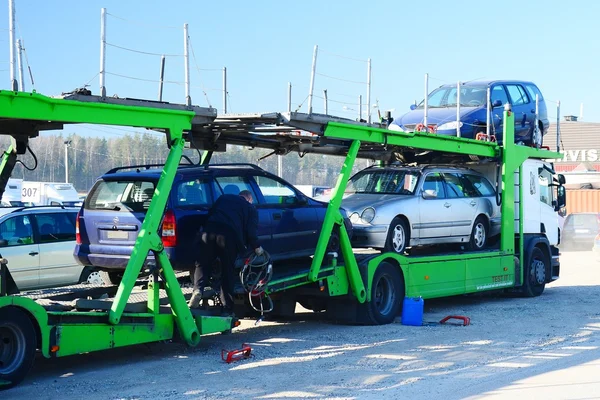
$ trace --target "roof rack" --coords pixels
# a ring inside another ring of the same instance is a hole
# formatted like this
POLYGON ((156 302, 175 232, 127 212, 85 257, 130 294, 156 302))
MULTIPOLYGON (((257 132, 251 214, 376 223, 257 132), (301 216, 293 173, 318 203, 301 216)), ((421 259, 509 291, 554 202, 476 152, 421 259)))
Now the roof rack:
MULTIPOLYGON (((147 170, 153 167, 161 167, 165 165, 164 163, 160 163, 158 164, 148 164, 128 166, 116 167, 109 170, 106 174, 111 174, 121 170, 132 169, 145 169, 147 170)), ((180 166, 187 167, 199 166, 200 165, 194 163, 188 156, 184 155, 183 154, 182 159, 184 159, 189 163, 187 164, 180 165, 180 166)))
POLYGON ((240 166, 249 167, 260 171, 264 171, 264 169, 259 166, 249 163, 227 163, 223 164, 206 164, 201 166, 205 168, 203 169, 206 169, 214 167, 242 167, 240 166))
POLYGON ((41 205, 39 206, 24 206, 18 207, 11 211, 11 213, 18 212, 26 209, 30 209, 49 208, 58 208, 65 209, 67 208, 63 205, 41 205))

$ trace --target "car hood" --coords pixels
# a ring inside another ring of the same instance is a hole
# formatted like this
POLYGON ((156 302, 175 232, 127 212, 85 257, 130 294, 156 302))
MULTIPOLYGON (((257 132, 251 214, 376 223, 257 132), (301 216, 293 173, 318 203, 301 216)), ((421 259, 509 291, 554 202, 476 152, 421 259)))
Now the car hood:
MULTIPOLYGON (((439 125, 448 122, 456 121, 456 108, 450 107, 445 107, 443 108, 428 108, 428 124, 433 125, 439 125)), ((396 119, 391 123, 403 127, 407 125, 415 125, 423 122, 424 114, 424 109, 416 109, 409 112, 396 119)), ((461 107, 460 112, 460 119, 463 120, 481 108, 482 107, 461 107)))
POLYGON ((350 215, 355 212, 360 214, 366 207, 372 207, 376 210, 388 204, 410 199, 415 197, 412 195, 386 194, 373 194, 358 193, 349 196, 342 201, 342 206, 347 212, 350 215))

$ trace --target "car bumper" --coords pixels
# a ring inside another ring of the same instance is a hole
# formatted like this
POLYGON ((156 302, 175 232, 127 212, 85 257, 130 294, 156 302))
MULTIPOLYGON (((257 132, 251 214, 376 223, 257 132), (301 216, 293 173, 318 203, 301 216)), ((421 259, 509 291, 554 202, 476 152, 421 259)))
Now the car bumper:
POLYGON ((383 248, 387 237, 387 233, 388 225, 374 225, 368 226, 354 225, 352 233, 352 243, 353 247, 366 248, 366 247, 383 248))
MULTIPOLYGON (((108 270, 124 270, 129 262, 132 248, 128 248, 129 252, 126 254, 107 254, 92 250, 88 250, 90 246, 82 245, 76 245, 74 252, 74 257, 77 262, 82 265, 95 267, 108 270)), ((166 247, 165 252, 171 263, 174 270, 187 270, 194 265, 194 260, 179 260, 177 257, 177 249, 166 247)), ((144 266, 154 265, 156 261, 153 253, 149 252, 144 262, 144 266)), ((122 251, 125 249, 119 249, 122 251)))

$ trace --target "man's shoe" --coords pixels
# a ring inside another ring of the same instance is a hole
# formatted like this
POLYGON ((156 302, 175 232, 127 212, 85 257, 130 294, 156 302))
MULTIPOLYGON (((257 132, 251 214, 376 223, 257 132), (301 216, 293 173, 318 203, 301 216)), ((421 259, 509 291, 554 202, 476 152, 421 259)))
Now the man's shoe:
POLYGON ((194 290, 190 299, 188 303, 189 308, 198 308, 200 307, 200 303, 202 299, 203 293, 199 290, 194 290))

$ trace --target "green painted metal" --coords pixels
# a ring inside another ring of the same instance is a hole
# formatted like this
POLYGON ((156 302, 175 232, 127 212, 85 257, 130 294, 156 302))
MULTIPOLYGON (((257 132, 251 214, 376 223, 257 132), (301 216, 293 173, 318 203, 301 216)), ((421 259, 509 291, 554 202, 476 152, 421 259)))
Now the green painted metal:
POLYGON ((129 126, 181 131, 185 129, 190 129, 192 120, 194 116, 194 112, 159 108, 129 106, 111 104, 84 102, 52 98, 35 93, 4 91, 0 91, 0 116, 4 118, 49 121, 68 123, 82 123, 129 126))
POLYGON ((213 154, 213 151, 205 151, 202 153, 200 165, 207 165, 209 164, 213 154))
POLYGON ((195 316, 195 322, 199 330, 202 335, 220 332, 224 332, 228 331, 232 329, 232 319, 228 317, 210 316, 195 316))
POLYGON ((50 329, 48 325, 48 313, 41 305, 37 304, 34 300, 27 298, 15 296, 6 296, 4 297, 0 297, 0 308, 8 306, 15 306, 27 312, 36 322, 40 328, 41 340, 41 349, 42 353, 45 357, 49 357, 50 353, 49 354, 50 343, 49 339, 50 329))
POLYGON ((334 271, 334 275, 332 275, 326 278, 328 291, 329 295, 333 297, 338 296, 347 295, 349 292, 349 282, 347 274, 346 269, 341 267, 337 267, 334 271))
POLYGON ((524 258, 525 260, 523 235, 524 229, 524 195, 523 185, 524 183, 523 168, 521 164, 518 169, 519 171, 519 221, 519 234, 518 238, 519 250, 519 265, 521 266, 520 271, 520 281, 522 285, 524 285, 525 269, 524 258))
POLYGON ((55 335, 55 342, 59 349, 54 354, 58 357, 95 351, 138 344, 171 339, 173 335, 173 316, 168 314, 153 315, 155 323, 149 324, 138 323, 117 325, 96 323, 74 324, 60 324, 54 329, 55 335))
MULTIPOLYGON (((354 294, 360 303, 364 302, 366 298, 365 289, 356 261, 352 251, 352 247, 348 236, 343 227, 343 217, 340 212, 341 203, 346 186, 351 174, 353 165, 360 147, 360 141, 356 140, 350 145, 347 156, 343 164, 337 181, 332 193, 332 197, 329 203, 319 237, 317 245, 308 276, 309 282, 315 282, 318 278, 319 271, 323 262, 327 247, 334 225, 337 224, 340 228, 340 246, 343 256, 349 255, 345 258, 346 268, 350 281, 350 285, 354 294)), ((329 129, 329 124, 326 130, 326 133, 329 129)))
MULTIPOLYGON (((285 290, 304 285, 315 281, 308 281, 307 273, 300 273, 298 274, 279 279, 270 281, 267 289, 267 293, 273 293, 285 290), (283 283, 297 281, 299 282, 294 283, 286 284, 283 288, 275 290, 272 289, 273 286, 277 286, 283 283)), ((320 273, 325 272, 338 270, 343 267, 327 266, 322 266, 320 269, 320 273)))

